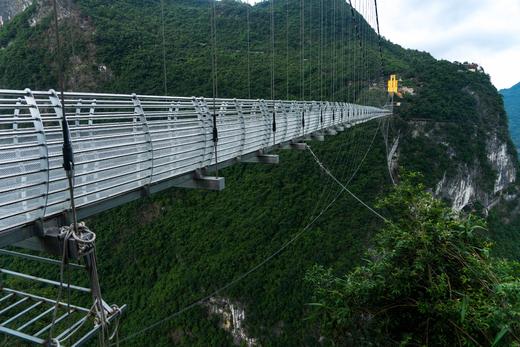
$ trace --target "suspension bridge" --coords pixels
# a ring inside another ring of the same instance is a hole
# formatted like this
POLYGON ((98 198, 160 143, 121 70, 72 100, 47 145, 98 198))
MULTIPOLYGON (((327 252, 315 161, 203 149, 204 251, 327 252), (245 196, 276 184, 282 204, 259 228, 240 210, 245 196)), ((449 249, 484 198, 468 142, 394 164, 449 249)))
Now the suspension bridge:
MULTIPOLYGON (((108 305, 102 298, 96 266, 95 233, 78 221, 131 201, 172 187, 220 190, 225 189, 225 178, 219 175, 219 170, 236 163, 279 164, 279 157, 271 152, 278 149, 305 150, 309 139, 321 141, 357 125, 390 116, 393 112, 390 105, 376 107, 338 100, 334 94, 333 101, 274 100, 274 57, 271 73, 271 100, 219 98, 217 94, 216 37, 215 2, 212 2, 212 68, 213 96, 206 98, 144 95, 64 92, 64 75, 60 74, 60 91, 0 90, 0 248, 11 246, 38 251, 61 257, 62 261, 2 248, 0 254, 54 264, 60 267, 60 282, 0 268, 1 274, 56 287, 59 291, 58 298, 48 298, 25 291, 1 286, 0 315, 9 315, 0 325, 0 332, 23 341, 43 345, 60 345, 81 332, 71 345, 80 346, 100 332, 104 341, 109 340, 108 325, 119 318, 125 306, 108 305), (90 288, 76 286, 64 282, 64 270, 67 266, 87 270, 90 288), (62 298, 64 290, 89 293, 94 301, 91 307, 73 305, 62 298), (90 315, 96 317, 87 330, 90 315), (82 258, 84 265, 70 262, 82 258)), ((368 89, 374 76, 359 74, 358 79, 366 77, 368 89)), ((55 7, 55 29, 58 34, 58 15, 55 7)), ((272 27, 271 48, 274 52, 274 27, 272 27)), ((271 0, 271 25, 274 26, 273 9, 271 0)), ((357 34, 362 49, 363 37, 357 34)))

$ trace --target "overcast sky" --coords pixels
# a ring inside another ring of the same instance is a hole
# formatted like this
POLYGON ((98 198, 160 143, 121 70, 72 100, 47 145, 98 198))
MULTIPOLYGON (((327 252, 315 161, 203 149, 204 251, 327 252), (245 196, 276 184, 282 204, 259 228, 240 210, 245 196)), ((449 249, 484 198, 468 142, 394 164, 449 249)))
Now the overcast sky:
POLYGON ((520 0, 378 0, 382 34, 393 42, 401 45, 406 48, 412 48, 430 52, 436 58, 462 62, 466 61, 479 63, 491 75, 492 81, 498 89, 508 88, 520 81, 520 0))

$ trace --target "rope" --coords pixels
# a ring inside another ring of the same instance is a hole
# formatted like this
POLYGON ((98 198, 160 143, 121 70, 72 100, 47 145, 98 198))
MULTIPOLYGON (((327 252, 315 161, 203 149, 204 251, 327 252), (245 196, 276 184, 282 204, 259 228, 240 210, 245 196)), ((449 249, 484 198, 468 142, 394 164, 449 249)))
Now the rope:
POLYGON ((61 346, 61 344, 67 340, 82 328, 85 323, 88 319, 87 318, 94 313, 97 303, 98 305, 97 299, 95 299, 94 303, 91 307, 90 309, 84 317, 88 317, 74 329, 62 338, 63 339, 58 340, 54 338, 50 340, 57 345, 55 346, 61 346))
MULTIPOLYGON (((341 168, 344 173, 343 177, 341 178, 342 182, 348 176, 351 167, 355 169, 346 183, 347 187, 357 174, 359 170, 362 166, 365 160, 373 145, 379 129, 379 122, 378 127, 374 133, 371 140, 369 145, 358 165, 355 168, 355 164, 364 145, 360 145, 362 141, 356 141, 355 140, 354 135, 356 134, 354 130, 349 132, 352 136, 350 137, 351 141, 355 141, 354 145, 353 147, 351 143, 346 143, 338 148, 346 147, 352 150, 353 154, 344 158, 343 161, 339 162, 338 161, 340 157, 340 151, 338 151, 333 162, 332 166, 341 168)), ((328 200, 333 188, 332 185, 335 183, 331 181, 331 186, 327 191, 325 201, 328 200)), ((368 138, 365 136, 360 137, 362 140, 368 138)), ((319 201, 321 202, 322 196, 319 201)), ((325 193, 325 190, 322 191, 325 193)), ((340 194, 343 192, 342 190, 340 194)))
POLYGON ((390 221, 384 217, 372 208, 358 197, 352 192, 332 174, 322 163, 316 155, 312 150, 310 146, 307 145, 306 149, 307 148, 313 157, 316 162, 325 173, 330 177, 345 191, 365 207, 376 216, 386 223, 390 223, 390 221))
POLYGON ((56 321, 57 316, 57 312, 59 308, 59 304, 61 299, 64 280, 65 263, 67 263, 68 253, 68 241, 70 237, 73 232, 73 228, 69 228, 67 229, 63 228, 62 230, 64 233, 62 248, 63 248, 61 261, 60 268, 60 285, 58 290, 58 294, 56 299, 51 322, 51 326, 49 332, 49 340, 53 340, 53 333, 56 321))

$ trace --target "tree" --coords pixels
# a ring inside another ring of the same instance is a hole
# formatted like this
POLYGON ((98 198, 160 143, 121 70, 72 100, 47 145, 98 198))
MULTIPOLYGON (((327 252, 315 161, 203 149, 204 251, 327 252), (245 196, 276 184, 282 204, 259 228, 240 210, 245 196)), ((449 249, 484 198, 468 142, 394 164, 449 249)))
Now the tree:
POLYGON ((317 266, 307 273, 306 278, 313 288, 316 299, 314 317, 319 320, 324 335, 336 345, 440 345, 445 346, 520 345, 520 264, 490 257, 491 244, 482 236, 485 231, 484 221, 472 215, 461 215, 453 211, 424 190, 424 186, 417 182, 422 176, 411 173, 389 195, 378 202, 378 207, 384 209, 392 219, 377 235, 374 248, 367 252, 365 263, 342 277, 335 276, 332 270, 317 266))

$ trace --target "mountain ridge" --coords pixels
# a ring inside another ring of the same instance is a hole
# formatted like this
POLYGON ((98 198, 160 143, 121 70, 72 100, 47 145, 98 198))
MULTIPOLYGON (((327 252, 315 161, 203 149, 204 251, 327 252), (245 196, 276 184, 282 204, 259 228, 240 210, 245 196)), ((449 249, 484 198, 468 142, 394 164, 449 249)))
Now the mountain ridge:
POLYGON ((509 118, 509 124, 511 135, 516 147, 520 149, 520 82, 510 88, 499 90, 500 94, 503 96, 504 100, 505 107, 509 118))

